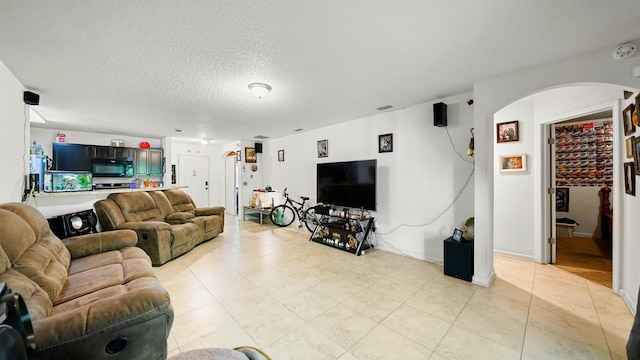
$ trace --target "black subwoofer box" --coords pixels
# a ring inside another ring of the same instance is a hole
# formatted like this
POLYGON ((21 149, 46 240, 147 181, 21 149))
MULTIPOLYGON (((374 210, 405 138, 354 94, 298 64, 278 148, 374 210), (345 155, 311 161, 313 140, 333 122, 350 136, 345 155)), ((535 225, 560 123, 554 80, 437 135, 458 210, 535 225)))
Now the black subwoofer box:
POLYGON ((474 259, 473 242, 465 240, 459 242, 450 237, 444 241, 444 274, 464 280, 468 281, 472 281, 474 270, 474 259))
POLYGON ((52 231, 61 239, 74 236, 87 234, 96 233, 97 217, 92 209, 67 214, 48 219, 49 225, 52 231))

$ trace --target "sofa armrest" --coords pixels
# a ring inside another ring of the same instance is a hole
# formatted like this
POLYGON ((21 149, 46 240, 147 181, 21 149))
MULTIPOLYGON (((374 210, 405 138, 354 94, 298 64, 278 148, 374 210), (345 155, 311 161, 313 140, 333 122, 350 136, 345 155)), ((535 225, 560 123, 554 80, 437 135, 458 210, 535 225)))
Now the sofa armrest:
POLYGON ((194 216, 192 213, 186 212, 177 212, 166 216, 165 221, 172 225, 189 223, 194 221, 194 216))
POLYGON ((126 247, 136 246, 138 240, 136 232, 129 230, 116 230, 114 231, 110 231, 98 233, 82 235, 67 238, 62 240, 64 244, 70 252, 72 258, 79 258, 103 252, 120 249, 126 247))
POLYGON ((195 215, 198 216, 220 215, 224 214, 224 207, 220 206, 215 207, 197 208, 195 210, 195 215))

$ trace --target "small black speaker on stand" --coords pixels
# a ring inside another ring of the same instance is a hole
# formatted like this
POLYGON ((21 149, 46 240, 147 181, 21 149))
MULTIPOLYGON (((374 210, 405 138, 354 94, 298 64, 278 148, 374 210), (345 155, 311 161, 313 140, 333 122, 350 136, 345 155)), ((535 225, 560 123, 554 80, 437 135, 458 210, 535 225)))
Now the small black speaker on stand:
POLYGON ((40 96, 37 94, 29 91, 25 91, 23 95, 23 100, 26 104, 31 105, 39 105, 39 100, 40 96))
POLYGON ((434 122, 434 126, 439 127, 446 127, 447 125, 447 105, 441 102, 439 103, 434 103, 433 106, 434 122))
POLYGON ((258 153, 262 153, 263 148, 263 144, 261 143, 255 143, 255 152, 258 153))

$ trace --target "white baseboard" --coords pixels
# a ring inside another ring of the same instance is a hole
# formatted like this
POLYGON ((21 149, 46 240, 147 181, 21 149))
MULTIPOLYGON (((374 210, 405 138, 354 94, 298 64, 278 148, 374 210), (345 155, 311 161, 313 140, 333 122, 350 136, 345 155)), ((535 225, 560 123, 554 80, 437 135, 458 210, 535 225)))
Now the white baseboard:
POLYGON ((618 293, 623 299, 631 312, 635 317, 636 314, 636 305, 634 300, 630 295, 628 292, 623 289, 621 289, 618 293))
POLYGON ((492 269, 490 274, 486 277, 484 277, 477 275, 473 275, 472 279, 472 283, 482 286, 486 287, 490 287, 492 283, 495 278, 495 271, 492 269))
POLYGON ((534 256, 517 253, 510 252, 494 249, 494 254, 497 254, 510 257, 515 258, 522 260, 532 261, 535 262, 535 258, 534 256))

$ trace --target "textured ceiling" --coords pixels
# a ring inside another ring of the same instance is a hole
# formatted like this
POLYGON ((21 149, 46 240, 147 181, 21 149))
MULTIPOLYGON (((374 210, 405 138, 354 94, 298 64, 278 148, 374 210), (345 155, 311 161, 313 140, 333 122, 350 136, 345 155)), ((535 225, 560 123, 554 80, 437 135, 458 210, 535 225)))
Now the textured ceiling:
POLYGON ((472 90, 473 82, 568 57, 640 39, 640 0, 470 0, 412 1, 392 0, 200 1, 155 0, 137 1, 1 0, 0 5, 0 59, 26 88, 42 95, 37 111, 46 119, 49 128, 162 138, 169 135, 193 140, 204 136, 220 143, 262 135, 276 137, 292 134, 297 127, 307 130, 379 113, 375 108, 389 104, 396 109, 472 90), (265 99, 255 99, 246 86, 254 81, 271 84, 273 90, 265 99), (173 128, 185 129, 182 134, 173 134, 173 128))

